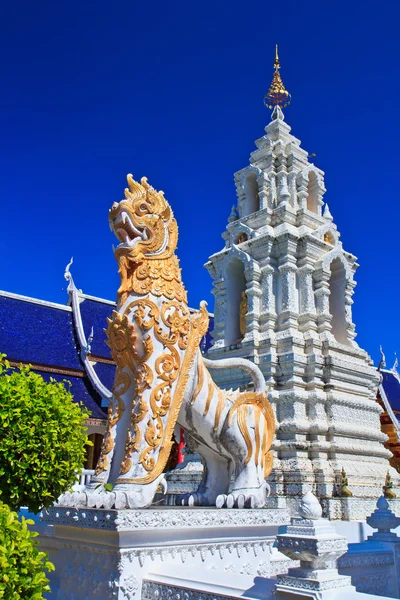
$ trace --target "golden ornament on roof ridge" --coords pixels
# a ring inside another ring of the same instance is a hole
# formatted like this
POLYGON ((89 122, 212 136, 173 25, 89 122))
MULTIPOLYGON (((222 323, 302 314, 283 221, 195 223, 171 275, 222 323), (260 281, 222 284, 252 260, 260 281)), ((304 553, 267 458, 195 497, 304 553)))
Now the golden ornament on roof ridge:
POLYGON ((264 103, 268 108, 272 109, 277 105, 285 107, 289 105, 291 100, 291 95, 286 89, 284 85, 279 71, 280 69, 280 63, 278 53, 278 45, 276 45, 275 57, 274 66, 275 71, 273 77, 268 93, 264 96, 264 103))

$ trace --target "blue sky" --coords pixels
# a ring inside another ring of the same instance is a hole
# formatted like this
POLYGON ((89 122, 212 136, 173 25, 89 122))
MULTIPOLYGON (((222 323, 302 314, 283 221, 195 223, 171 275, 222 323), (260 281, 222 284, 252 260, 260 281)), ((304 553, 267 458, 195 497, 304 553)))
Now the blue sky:
POLYGON ((132 172, 136 178, 146 175, 155 187, 163 189, 174 210, 180 229, 179 254, 191 306, 206 298, 212 310, 211 280, 203 265, 209 255, 222 248, 221 235, 235 197, 233 173, 247 165, 250 152, 271 116, 262 103, 271 79, 275 43, 279 43, 283 79, 293 97, 284 117, 306 150, 316 153, 315 164, 326 172, 326 197, 346 250, 357 255, 360 265, 353 308, 359 343, 377 360, 382 342, 390 367, 396 347, 400 352, 399 199, 400 76, 399 71, 399 38, 400 4, 397 0, 376 2, 266 1, 204 0, 200 2, 72 1, 3 2, 0 11, 1 88, 0 99, 1 156, 0 289, 60 302, 67 300, 62 271, 73 254, 75 283, 87 293, 113 299, 119 282, 110 245, 115 241, 108 228, 107 211, 113 202, 122 198, 126 173, 132 172))

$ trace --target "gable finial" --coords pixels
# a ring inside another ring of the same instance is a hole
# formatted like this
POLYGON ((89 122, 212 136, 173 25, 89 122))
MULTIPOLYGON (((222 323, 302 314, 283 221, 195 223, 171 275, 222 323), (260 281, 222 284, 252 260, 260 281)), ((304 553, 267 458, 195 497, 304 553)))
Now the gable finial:
POLYGON ((65 268, 64 275, 65 280, 68 282, 67 291, 69 295, 72 292, 78 292, 82 293, 82 290, 78 290, 75 285, 70 269, 73 263, 73 257, 71 257, 70 261, 65 268))
POLYGON ((64 273, 64 278, 68 281, 70 280, 72 276, 70 272, 70 267, 72 266, 73 262, 73 258, 72 256, 68 264, 66 265, 64 273))
POLYGON ((278 106, 282 106, 285 107, 289 105, 291 100, 291 96, 284 86, 280 73, 280 64, 278 52, 278 45, 276 44, 275 58, 274 63, 274 67, 275 71, 273 77, 268 93, 264 96, 264 103, 266 107, 273 109, 278 106))
POLYGON ((377 370, 379 371, 384 368, 386 367, 386 360, 385 355, 382 348, 382 345, 380 345, 380 349, 381 359, 379 363, 378 368, 377 370))
POLYGON ((65 280, 68 282, 67 292, 70 293, 71 290, 75 288, 74 282, 71 274, 70 269, 73 263, 73 257, 71 257, 70 261, 65 268, 64 275, 65 280))

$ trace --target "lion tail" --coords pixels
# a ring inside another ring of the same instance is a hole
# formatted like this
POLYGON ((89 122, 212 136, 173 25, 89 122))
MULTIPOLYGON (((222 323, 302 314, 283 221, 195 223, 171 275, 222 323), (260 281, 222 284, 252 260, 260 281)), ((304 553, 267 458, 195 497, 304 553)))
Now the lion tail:
POLYGON ((238 358, 230 358, 218 360, 212 360, 203 358, 204 363, 207 368, 214 369, 238 368, 249 373, 254 385, 254 391, 257 393, 266 393, 266 384, 264 376, 259 367, 249 360, 238 358))

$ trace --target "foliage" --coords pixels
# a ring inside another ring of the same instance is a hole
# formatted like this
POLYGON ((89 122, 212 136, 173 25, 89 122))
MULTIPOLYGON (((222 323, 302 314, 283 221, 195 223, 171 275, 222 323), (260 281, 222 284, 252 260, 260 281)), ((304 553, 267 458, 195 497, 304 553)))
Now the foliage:
POLYGON ((44 570, 50 571, 54 570, 54 566, 46 560, 47 555, 39 551, 36 543, 31 539, 37 535, 28 529, 28 524, 33 524, 33 521, 26 520, 22 517, 21 521, 18 520, 18 515, 0 502, 0 600, 16 600, 23 599, 38 600, 43 598, 43 593, 50 590, 44 570))
POLYGON ((73 402, 71 393, 60 383, 53 379, 47 384, 41 376, 32 372, 29 367, 21 366, 19 370, 11 369, 9 363, 0 354, 0 499, 15 510, 25 505, 36 514, 42 506, 47 507, 73 484, 84 462, 87 437, 84 419, 90 415, 84 408, 73 402))

